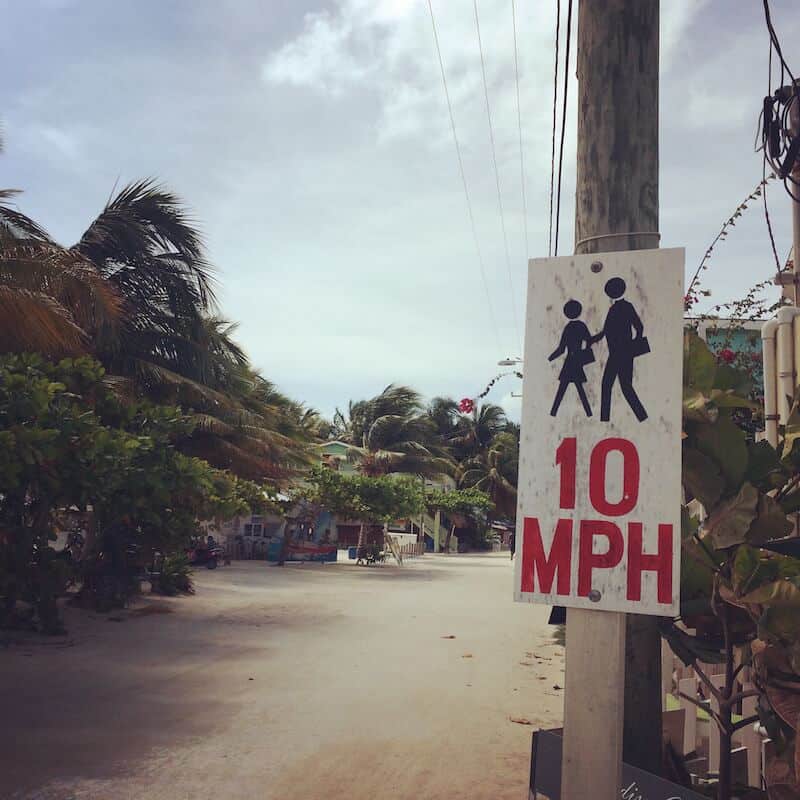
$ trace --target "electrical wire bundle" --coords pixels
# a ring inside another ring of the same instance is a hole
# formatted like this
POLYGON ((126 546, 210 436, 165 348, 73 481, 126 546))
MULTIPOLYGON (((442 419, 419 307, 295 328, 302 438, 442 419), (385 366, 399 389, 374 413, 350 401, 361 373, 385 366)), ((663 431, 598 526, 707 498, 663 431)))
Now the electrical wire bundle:
POLYGON ((778 37, 772 23, 768 0, 763 0, 766 23, 770 38, 770 47, 777 55, 781 64, 780 85, 772 94, 764 98, 761 116, 761 133, 764 158, 778 177, 782 180, 787 191, 796 202, 800 202, 800 180, 792 174, 796 165, 800 165, 800 134, 793 128, 791 117, 794 112, 800 123, 800 82, 795 77, 784 57, 778 37), (789 85, 783 85, 786 74, 791 81, 789 85))
MULTIPOLYGON (((777 176, 782 179, 788 192, 796 202, 800 202, 800 180, 792 174, 796 165, 800 164, 800 136, 793 132, 789 118, 793 104, 800 103, 800 85, 793 81, 793 85, 781 87, 764 99, 762 125, 762 142, 765 158, 777 176)), ((797 113, 800 115, 800 106, 797 113)))

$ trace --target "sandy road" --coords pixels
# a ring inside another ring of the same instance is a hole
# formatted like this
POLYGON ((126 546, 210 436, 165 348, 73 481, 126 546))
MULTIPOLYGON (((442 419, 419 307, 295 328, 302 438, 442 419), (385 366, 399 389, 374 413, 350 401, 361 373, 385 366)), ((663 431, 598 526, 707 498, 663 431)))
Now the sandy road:
POLYGON ((557 724, 562 712, 563 651, 552 644, 546 609, 511 603, 512 570, 506 554, 480 556, 426 556, 404 566, 294 565, 281 569, 252 561, 198 574, 195 598, 149 600, 114 619, 69 612, 69 641, 28 640, 0 650, 0 684, 2 695, 0 798, 51 800, 253 800, 419 799, 524 800, 532 728, 557 724), (509 717, 529 719, 532 727, 511 722, 509 717))

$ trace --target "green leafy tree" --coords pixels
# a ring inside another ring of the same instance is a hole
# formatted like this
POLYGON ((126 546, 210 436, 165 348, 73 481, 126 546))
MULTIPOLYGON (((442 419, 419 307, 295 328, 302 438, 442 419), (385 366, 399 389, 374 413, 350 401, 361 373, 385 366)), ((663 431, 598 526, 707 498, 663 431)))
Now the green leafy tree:
POLYGON ((677 655, 695 671, 720 707, 711 714, 722 735, 722 755, 717 797, 727 800, 732 796, 730 755, 733 733, 755 719, 733 722, 733 708, 745 695, 736 681, 743 666, 749 666, 759 699, 759 716, 777 747, 765 770, 770 797, 794 797, 800 794, 796 757, 799 750, 797 698, 800 693, 800 562, 795 540, 783 538, 793 529, 786 515, 800 509, 800 411, 796 402, 777 452, 765 441, 754 443, 733 420, 739 410, 752 408, 749 376, 720 361, 694 333, 686 335, 684 382, 683 484, 688 505, 683 509, 682 569, 680 618, 664 622, 662 631, 677 655), (717 662, 725 664, 725 684, 720 690, 712 684, 699 662, 717 662))
POLYGON ((134 587, 133 575, 156 551, 179 553, 198 530, 198 520, 233 514, 247 506, 272 503, 268 493, 234 475, 215 470, 202 460, 181 454, 174 444, 194 423, 176 409, 144 403, 121 402, 108 386, 101 365, 86 357, 52 364, 35 355, 0 357, 0 593, 4 606, 4 623, 13 623, 19 600, 30 605, 41 628, 52 631, 59 629, 56 601, 70 576, 82 582, 81 595, 96 606, 107 607, 123 603, 134 587), (52 547, 59 515, 65 507, 91 512, 89 529, 77 564, 52 547))
POLYGON ((387 523, 396 519, 410 517, 420 512, 424 506, 424 493, 419 482, 407 476, 380 476, 346 475, 322 466, 314 466, 311 471, 306 485, 296 493, 296 499, 302 498, 319 505, 338 515, 378 523, 387 523))
POLYGON ((439 511, 444 513, 448 516, 450 523, 444 544, 444 551, 449 552, 450 543, 456 527, 465 527, 468 520, 476 524, 486 523, 489 512, 493 507, 493 503, 488 494, 476 488, 470 488, 450 491, 430 490, 426 492, 425 502, 429 511, 433 513, 439 511))
POLYGON ((349 403, 347 416, 337 409, 333 425, 335 437, 353 446, 351 456, 365 476, 375 477, 397 472, 432 477, 453 471, 453 464, 441 442, 437 440, 435 422, 424 412, 419 394, 406 386, 389 385, 378 395, 370 399, 349 403))
POLYGON ((235 326, 219 317, 214 298, 214 283, 200 232, 178 197, 152 181, 139 181, 120 189, 72 247, 57 243, 43 228, 12 205, 18 192, 0 189, 0 339, 6 352, 39 352, 49 357, 93 354, 114 378, 118 390, 134 397, 191 410, 195 423, 175 445, 180 449, 252 480, 288 480, 311 462, 310 442, 316 437, 302 406, 286 398, 252 369, 245 354, 233 338, 235 326))
POLYGON ((369 524, 386 524, 394 520, 412 517, 420 513, 425 506, 425 496, 420 482, 408 476, 382 476, 346 475, 322 466, 316 466, 312 469, 306 485, 296 493, 295 499, 306 501, 345 518, 356 519, 362 523, 358 547, 363 548, 366 542, 365 526, 369 524))
POLYGON ((34 609, 41 627, 50 633, 59 630, 56 601, 68 578, 68 565, 56 559, 52 548, 54 515, 57 509, 71 505, 89 494, 94 477, 84 469, 84 460, 102 459, 109 448, 106 433, 96 416, 81 401, 82 392, 95 393, 103 373, 97 364, 87 359, 63 362, 57 367, 46 365, 39 356, 19 356, 0 359, 0 592, 4 605, 4 624, 13 624, 18 601, 26 601, 34 609))

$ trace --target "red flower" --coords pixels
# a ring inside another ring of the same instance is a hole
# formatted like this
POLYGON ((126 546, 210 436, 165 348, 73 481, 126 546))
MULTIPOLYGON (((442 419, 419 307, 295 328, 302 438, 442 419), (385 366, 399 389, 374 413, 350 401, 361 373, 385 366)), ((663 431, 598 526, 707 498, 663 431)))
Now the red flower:
POLYGON ((718 358, 722 361, 727 364, 731 364, 735 359, 735 354, 730 348, 725 348, 718 352, 718 358))
POLYGON ((465 414, 469 414, 473 411, 475 406, 474 401, 470 398, 464 398, 459 402, 458 407, 460 412, 465 414))

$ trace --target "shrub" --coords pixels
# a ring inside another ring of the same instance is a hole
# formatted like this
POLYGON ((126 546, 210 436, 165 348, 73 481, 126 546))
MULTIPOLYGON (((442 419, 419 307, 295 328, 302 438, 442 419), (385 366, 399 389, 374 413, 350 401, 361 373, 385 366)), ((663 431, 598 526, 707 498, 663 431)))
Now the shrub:
POLYGON ((193 582, 191 577, 192 569, 187 556, 183 554, 174 554, 164 558, 160 573, 154 584, 153 591, 168 596, 174 596, 178 594, 194 594, 193 582))

